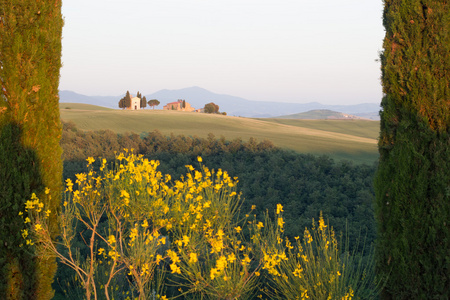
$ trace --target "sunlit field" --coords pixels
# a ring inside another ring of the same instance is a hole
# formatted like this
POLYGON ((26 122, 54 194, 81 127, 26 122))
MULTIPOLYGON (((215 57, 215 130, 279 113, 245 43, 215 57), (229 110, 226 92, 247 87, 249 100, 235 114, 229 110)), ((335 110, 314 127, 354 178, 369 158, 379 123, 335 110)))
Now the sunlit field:
POLYGON ((108 129, 118 133, 132 132, 140 134, 157 129, 165 135, 173 134, 180 135, 206 137, 210 132, 218 138, 222 136, 228 140, 239 138, 246 140, 253 137, 260 141, 267 139, 273 142, 277 146, 285 149, 289 149, 302 153, 326 154, 336 159, 349 159, 359 163, 365 163, 372 164, 378 158, 377 147, 377 142, 379 122, 360 120, 300 120, 278 119, 257 119, 185 112, 156 110, 148 109, 137 111, 116 110, 84 104, 60 103, 62 120, 74 122, 80 130, 97 130, 108 129))

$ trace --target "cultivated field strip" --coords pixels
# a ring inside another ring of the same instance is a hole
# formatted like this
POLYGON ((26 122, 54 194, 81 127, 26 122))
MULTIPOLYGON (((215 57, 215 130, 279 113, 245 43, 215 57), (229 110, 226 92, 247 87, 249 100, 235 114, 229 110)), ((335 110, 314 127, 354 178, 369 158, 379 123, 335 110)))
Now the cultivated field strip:
POLYGON ((218 138, 222 136, 229 140, 240 138, 244 140, 254 137, 257 141, 270 140, 277 146, 303 153, 326 154, 338 159, 344 158, 353 160, 357 162, 373 163, 377 158, 377 137, 374 128, 375 121, 341 120, 334 124, 326 120, 301 120, 301 122, 294 122, 297 120, 284 120, 280 122, 273 119, 255 119, 229 116, 146 109, 138 111, 110 110, 102 110, 84 105, 64 103, 61 106, 61 118, 65 121, 73 121, 80 130, 104 130, 108 129, 118 133, 133 132, 139 134, 145 132, 150 132, 156 129, 165 135, 173 134, 178 135, 207 137, 210 132, 218 138))

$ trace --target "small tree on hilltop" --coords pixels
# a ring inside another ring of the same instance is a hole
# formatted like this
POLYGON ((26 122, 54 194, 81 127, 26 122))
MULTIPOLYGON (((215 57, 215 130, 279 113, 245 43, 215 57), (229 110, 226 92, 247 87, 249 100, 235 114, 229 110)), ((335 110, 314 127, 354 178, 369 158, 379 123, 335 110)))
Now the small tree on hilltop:
POLYGON ((149 106, 153 108, 154 110, 154 107, 159 105, 160 103, 161 102, 156 99, 153 99, 148 101, 149 106))
POLYGON ((131 95, 128 90, 124 99, 124 104, 125 108, 127 108, 131 107, 131 95))
POLYGON ((124 109, 125 107, 125 97, 124 97, 120 99, 118 103, 119 108, 120 108, 124 109))
POLYGON ((217 114, 219 111, 219 106, 212 102, 207 104, 206 104, 204 108, 204 112, 207 113, 211 113, 209 114, 213 113, 217 114))
POLYGON ((147 101, 145 95, 142 99, 141 97, 140 104, 140 106, 142 109, 146 107, 147 105, 147 101))

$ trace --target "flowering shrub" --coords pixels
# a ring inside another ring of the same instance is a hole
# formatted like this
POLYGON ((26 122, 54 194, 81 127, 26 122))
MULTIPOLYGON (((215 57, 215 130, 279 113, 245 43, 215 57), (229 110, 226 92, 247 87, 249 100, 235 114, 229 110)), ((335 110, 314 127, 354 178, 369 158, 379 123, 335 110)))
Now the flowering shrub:
POLYGON ((176 180, 157 171, 159 163, 127 152, 116 157, 115 166, 110 170, 105 159, 101 160, 99 171, 93 171, 94 158, 88 158, 89 173, 77 174, 75 184, 67 178, 65 198, 59 218, 60 238, 55 242, 49 234, 47 218, 52 214, 35 195, 26 203, 24 221, 28 227, 21 232, 27 244, 36 244, 42 257, 57 256, 61 262, 74 270, 84 289, 86 299, 98 299, 102 293, 106 299, 113 299, 116 291, 112 287, 115 277, 128 274, 130 297, 168 299, 163 294, 166 286, 173 285, 180 291, 179 296, 219 299, 248 299, 254 296, 284 299, 351 299, 358 294, 358 286, 344 279, 348 267, 343 264, 333 231, 327 231, 322 215, 319 220, 319 227, 305 230, 303 241, 298 238, 294 246, 284 235, 283 207, 278 203, 274 223, 266 216, 265 221, 249 220, 250 215, 240 216, 241 199, 236 190, 237 178, 232 178, 223 170, 209 170, 198 156, 199 170, 187 164, 187 174, 176 180), (81 223, 88 233, 85 242, 89 250, 85 258, 81 259, 74 246, 77 223, 81 223), (262 288, 264 281, 270 283, 262 288), (100 268, 105 276, 100 276, 100 268), (105 221, 108 226, 101 226, 105 221))
POLYGON ((333 229, 327 229, 328 225, 326 225, 321 212, 317 225, 313 218, 311 230, 305 228, 303 238, 299 236, 295 237, 293 243, 287 238, 283 236, 283 228, 282 207, 278 204, 275 216, 278 222, 272 222, 266 214, 265 230, 260 234, 266 238, 260 240, 258 246, 263 253, 262 262, 262 269, 266 271, 270 282, 266 294, 272 299, 340 299, 344 300, 353 299, 376 299, 380 289, 380 281, 375 281, 373 265, 373 255, 370 255, 368 264, 362 264, 362 258, 357 256, 355 252, 351 254, 347 251, 341 251, 338 247, 338 243, 333 229))

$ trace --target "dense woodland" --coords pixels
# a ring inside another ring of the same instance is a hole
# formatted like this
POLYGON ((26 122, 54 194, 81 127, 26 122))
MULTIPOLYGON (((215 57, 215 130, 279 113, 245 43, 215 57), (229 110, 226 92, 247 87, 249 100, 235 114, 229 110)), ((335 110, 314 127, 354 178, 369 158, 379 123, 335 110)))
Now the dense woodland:
POLYGON ((64 178, 75 178, 75 174, 86 171, 86 158, 90 156, 96 157, 113 158, 114 153, 133 148, 135 153, 142 154, 149 158, 161 161, 159 170, 176 178, 186 173, 186 165, 195 165, 197 156, 202 156, 205 165, 212 169, 224 169, 232 176, 239 178, 238 190, 240 190, 244 199, 243 212, 250 210, 251 205, 256 205, 257 213, 261 214, 267 209, 271 212, 278 202, 286 206, 287 232, 288 236, 296 236, 311 224, 311 218, 318 218, 319 212, 323 210, 324 216, 337 231, 346 232, 346 226, 348 222, 350 239, 353 245, 361 229, 363 235, 367 234, 368 243, 372 242, 375 236, 375 229, 372 205, 374 194, 372 185, 375 166, 357 165, 347 161, 335 161, 326 156, 317 156, 278 149, 268 140, 259 142, 254 139, 243 141, 239 139, 228 141, 223 137, 217 138, 212 134, 206 138, 179 136, 164 136, 156 130, 141 136, 132 133, 120 135, 108 130, 95 132, 78 130, 73 123, 65 123, 61 143, 64 153, 64 178))
MULTIPOLYGON (((302 234, 306 226, 311 228, 311 218, 319 219, 320 210, 341 239, 352 249, 357 245, 360 251, 364 245, 371 246, 375 237, 374 214, 372 204, 374 196, 373 185, 374 166, 356 165, 348 161, 335 161, 326 156, 316 156, 309 154, 301 154, 276 148, 270 141, 258 141, 252 138, 246 142, 239 139, 228 141, 223 137, 217 138, 212 134, 205 138, 186 136, 163 136, 158 130, 140 135, 132 133, 118 134, 108 130, 95 132, 78 130, 73 123, 64 123, 61 142, 64 160, 64 178, 70 178, 75 182, 75 174, 86 171, 86 158, 90 156, 95 157, 112 158, 124 149, 134 149, 134 153, 142 154, 149 159, 158 160, 162 163, 158 168, 163 174, 169 174, 175 179, 187 173, 186 165, 198 165, 197 156, 202 156, 204 165, 212 169, 222 169, 239 180, 238 188, 244 201, 241 209, 242 215, 250 211, 253 204, 257 208, 251 212, 261 219, 265 211, 273 212, 278 202, 285 206, 286 235, 292 238, 302 234)), ((60 279, 67 277, 69 273, 63 275, 66 271, 60 269, 60 279)), ((55 286, 56 290, 61 293, 60 286, 55 286)), ((80 247, 84 246, 80 240, 80 247)))

